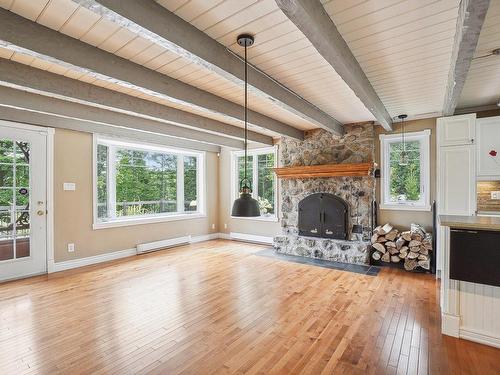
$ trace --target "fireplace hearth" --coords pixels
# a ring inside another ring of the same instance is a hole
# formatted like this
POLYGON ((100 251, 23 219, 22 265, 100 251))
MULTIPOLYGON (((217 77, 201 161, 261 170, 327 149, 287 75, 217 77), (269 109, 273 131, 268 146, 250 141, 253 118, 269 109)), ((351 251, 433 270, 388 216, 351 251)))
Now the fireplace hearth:
POLYGON ((341 198, 335 195, 327 193, 316 193, 308 196, 299 202, 298 207, 298 225, 299 235, 313 237, 348 240, 348 204, 341 198))

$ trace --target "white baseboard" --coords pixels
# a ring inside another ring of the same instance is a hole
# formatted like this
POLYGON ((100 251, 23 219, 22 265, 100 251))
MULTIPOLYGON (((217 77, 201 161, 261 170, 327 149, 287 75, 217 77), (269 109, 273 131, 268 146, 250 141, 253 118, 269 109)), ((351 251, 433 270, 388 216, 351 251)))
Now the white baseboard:
POLYGON ((460 317, 458 316, 445 313, 442 313, 442 333, 449 336, 456 337, 458 338, 460 334, 460 317))
POLYGON ((118 259, 135 255, 137 254, 136 249, 132 248, 133 249, 128 249, 89 257, 60 262, 55 262, 52 267, 52 272, 57 272, 66 270, 85 266, 104 262, 118 259))
POLYGON ((229 239, 239 241, 255 243, 272 245, 273 243, 273 237, 262 236, 249 234, 231 232, 229 235, 229 239))
POLYGON ((195 243, 212 240, 222 238, 220 237, 221 233, 210 233, 210 234, 195 236, 190 236, 190 243, 195 243))
POLYGON ((141 254, 153 251, 185 244, 189 244, 191 240, 191 236, 185 236, 169 239, 151 242, 137 245, 137 254, 141 254))
POLYGON ((492 346, 500 349, 500 338, 491 336, 483 332, 475 330, 469 329, 460 328, 460 335, 459 333, 460 338, 476 342, 482 344, 492 346))
POLYGON ((57 272, 105 262, 144 253, 158 249, 173 247, 191 243, 197 243, 217 239, 224 239, 264 244, 273 244, 273 238, 262 236, 231 232, 230 234, 224 233, 212 233, 204 235, 194 236, 186 236, 163 240, 139 245, 135 248, 112 252, 94 256, 59 262, 49 263, 48 273, 57 272), (137 251, 141 247, 141 252, 137 251))

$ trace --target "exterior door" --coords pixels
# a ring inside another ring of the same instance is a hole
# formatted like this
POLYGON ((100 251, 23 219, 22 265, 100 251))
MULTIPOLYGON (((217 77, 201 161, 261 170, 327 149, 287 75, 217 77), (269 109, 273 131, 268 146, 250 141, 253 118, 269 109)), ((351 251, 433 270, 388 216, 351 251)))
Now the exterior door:
POLYGON ((46 131, 28 130, 30 127, 0 120, 0 281, 40 274, 47 272, 47 190, 47 135, 46 131))

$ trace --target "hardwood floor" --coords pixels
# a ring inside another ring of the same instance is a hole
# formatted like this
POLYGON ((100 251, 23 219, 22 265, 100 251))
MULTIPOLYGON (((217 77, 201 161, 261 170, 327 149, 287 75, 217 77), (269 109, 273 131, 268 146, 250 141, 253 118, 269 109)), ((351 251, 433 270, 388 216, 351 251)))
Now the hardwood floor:
POLYGON ((384 269, 376 277, 287 262, 254 255, 262 246, 217 240, 40 277, 0 284, 0 374, 130 374, 134 373, 193 374, 500 374, 500 350, 441 335, 436 281, 429 275, 412 274, 393 269, 384 269))

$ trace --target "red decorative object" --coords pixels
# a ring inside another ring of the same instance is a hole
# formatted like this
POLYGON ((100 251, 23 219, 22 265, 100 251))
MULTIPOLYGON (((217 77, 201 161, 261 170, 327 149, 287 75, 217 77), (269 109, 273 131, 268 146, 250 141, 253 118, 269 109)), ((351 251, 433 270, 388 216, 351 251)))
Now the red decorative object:
POLYGON ((490 156, 495 157, 497 156, 497 151, 495 150, 491 150, 489 153, 490 156))

